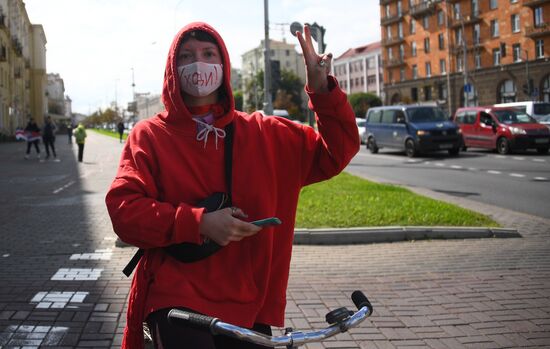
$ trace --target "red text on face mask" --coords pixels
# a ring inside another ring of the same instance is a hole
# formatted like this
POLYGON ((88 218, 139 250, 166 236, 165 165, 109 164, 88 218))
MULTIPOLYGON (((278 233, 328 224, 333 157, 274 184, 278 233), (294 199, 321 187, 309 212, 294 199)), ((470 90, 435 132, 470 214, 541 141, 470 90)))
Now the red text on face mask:
POLYGON ((218 81, 218 71, 217 67, 213 67, 214 71, 206 72, 202 72, 200 71, 188 74, 184 73, 183 77, 186 84, 190 86, 196 86, 205 87, 213 84, 218 81))

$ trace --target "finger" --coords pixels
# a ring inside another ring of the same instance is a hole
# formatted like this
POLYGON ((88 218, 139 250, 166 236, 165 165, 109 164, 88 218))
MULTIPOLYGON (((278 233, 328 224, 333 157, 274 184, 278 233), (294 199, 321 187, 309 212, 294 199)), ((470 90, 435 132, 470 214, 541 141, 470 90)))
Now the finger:
POLYGON ((306 40, 301 32, 297 31, 296 34, 298 38, 302 51, 304 58, 306 61, 306 62, 310 59, 311 55, 310 49, 308 47, 306 40))
POLYGON ((311 35, 311 31, 309 25, 305 25, 304 27, 305 39, 308 49, 314 53, 315 52, 313 46, 311 35))
POLYGON ((236 217, 246 218, 249 216, 243 212, 245 211, 241 211, 243 210, 237 207, 233 206, 227 209, 231 211, 230 212, 231 216, 236 217))

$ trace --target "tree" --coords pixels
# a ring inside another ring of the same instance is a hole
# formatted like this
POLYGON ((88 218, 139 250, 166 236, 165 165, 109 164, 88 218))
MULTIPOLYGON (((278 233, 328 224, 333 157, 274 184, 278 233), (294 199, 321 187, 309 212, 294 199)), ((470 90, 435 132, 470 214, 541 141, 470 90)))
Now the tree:
POLYGON ((354 93, 349 95, 348 99, 356 116, 356 117, 365 118, 367 110, 371 107, 379 106, 383 105, 381 99, 377 95, 370 93, 366 93, 362 92, 360 93, 354 93))
POLYGON ((298 76, 291 71, 282 69, 281 74, 281 79, 278 83, 278 89, 275 95, 275 100, 273 104, 275 109, 286 109, 293 118, 301 119, 302 114, 301 110, 302 100, 301 92, 303 89, 303 84, 298 76))
POLYGON ((251 112, 263 108, 263 98, 264 74, 263 70, 258 72, 255 76, 252 76, 252 79, 246 81, 244 88, 246 93, 248 97, 247 104, 242 107, 248 112, 251 112))
POLYGON ((233 93, 235 108, 240 111, 244 110, 243 109, 243 92, 240 90, 235 90, 233 93))

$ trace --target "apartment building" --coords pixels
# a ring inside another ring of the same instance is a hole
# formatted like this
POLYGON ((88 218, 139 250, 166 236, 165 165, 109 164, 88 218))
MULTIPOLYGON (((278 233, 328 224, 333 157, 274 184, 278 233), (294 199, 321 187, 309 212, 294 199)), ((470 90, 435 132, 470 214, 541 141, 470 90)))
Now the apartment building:
MULTIPOLYGON (((259 72, 264 70, 264 41, 262 40, 259 46, 242 54, 242 65, 241 74, 243 89, 243 104, 245 107, 249 105, 261 105, 263 100, 263 92, 260 86, 255 86, 255 92, 251 91, 246 88, 250 81, 253 81, 259 72)), ((302 54, 297 52, 295 44, 289 44, 284 40, 282 41, 270 40, 270 60, 275 63, 280 71, 286 70, 292 72, 299 77, 301 81, 305 84, 305 67, 302 54)), ((305 100, 305 93, 303 93, 302 100, 305 100)))
POLYGON ((341 88, 348 94, 363 92, 373 93, 382 98, 383 86, 383 69, 381 64, 381 60, 382 51, 380 42, 376 42, 355 48, 350 48, 337 58, 334 59, 333 66, 333 72, 335 77, 338 81, 341 88))
POLYGON ((13 136, 17 127, 25 127, 28 118, 32 117, 41 125, 47 112, 47 103, 45 94, 47 82, 46 75, 46 37, 42 26, 31 24, 26 11, 24 2, 20 0, 0 0, 0 134, 7 136, 13 136))
POLYGON ((423 102, 436 102, 451 113, 460 106, 485 105, 503 102, 527 100, 550 100, 550 1, 545 0, 380 0, 385 91, 387 104, 423 102))

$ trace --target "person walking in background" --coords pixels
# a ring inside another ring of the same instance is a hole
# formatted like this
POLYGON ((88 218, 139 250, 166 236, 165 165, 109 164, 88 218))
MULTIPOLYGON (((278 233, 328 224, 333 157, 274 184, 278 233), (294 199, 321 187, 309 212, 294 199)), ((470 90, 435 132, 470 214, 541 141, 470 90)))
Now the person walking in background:
POLYGON ((40 129, 34 120, 35 119, 30 119, 27 125, 24 130, 27 143, 27 148, 26 152, 25 159, 29 159, 30 151, 33 144, 37 153, 37 158, 40 159, 40 150, 39 143, 41 138, 40 129))
POLYGON ((318 122, 319 132, 281 117, 265 117, 258 112, 250 114, 236 110, 231 85, 231 68, 228 51, 220 34, 207 24, 196 22, 184 27, 174 39, 167 59, 162 99, 165 110, 137 124, 128 135, 116 176, 106 196, 106 204, 116 233, 123 241, 145 250, 135 272, 129 299, 127 321, 122 344, 123 349, 143 349, 143 322, 147 321, 156 348, 250 349, 259 347, 190 327, 179 327, 168 323, 166 315, 172 307, 181 307, 271 335, 271 326, 283 326, 295 219, 299 193, 303 186, 331 178, 341 172, 359 150, 359 136, 354 113, 336 79, 330 75, 332 55, 315 53, 308 25, 298 36, 306 66, 306 91, 318 122), (223 247, 216 253, 192 263, 187 263, 167 253, 163 247, 185 243, 201 246, 211 241, 223 247), (221 193, 225 195, 229 206, 208 212, 199 202, 221 193), (275 216, 281 219, 281 225, 260 228, 249 221, 275 216))
POLYGON ((83 154, 85 142, 85 140, 87 136, 85 128, 83 124, 79 124, 74 132, 74 134, 75 140, 78 146, 78 161, 81 162, 83 161, 83 154))
POLYGON ((123 136, 125 128, 124 124, 121 120, 117 125, 118 132, 119 134, 119 140, 121 144, 123 141, 123 136))
POLYGON ((57 127, 56 126, 52 121, 50 116, 48 116, 47 115, 45 124, 43 130, 43 139, 44 145, 46 152, 46 159, 49 159, 50 155, 49 147, 50 148, 51 146, 52 153, 54 158, 57 159, 54 142, 55 144, 55 132, 57 131, 57 127))
POLYGON ((68 144, 72 144, 73 128, 74 128, 72 123, 69 123, 67 126, 68 140, 68 144))

